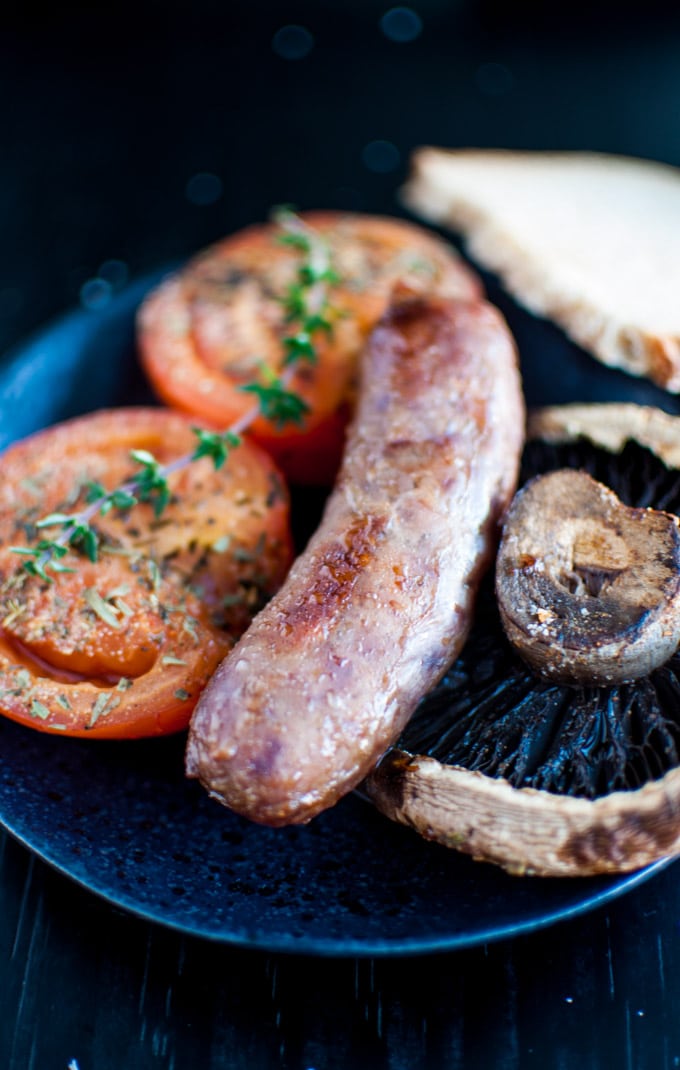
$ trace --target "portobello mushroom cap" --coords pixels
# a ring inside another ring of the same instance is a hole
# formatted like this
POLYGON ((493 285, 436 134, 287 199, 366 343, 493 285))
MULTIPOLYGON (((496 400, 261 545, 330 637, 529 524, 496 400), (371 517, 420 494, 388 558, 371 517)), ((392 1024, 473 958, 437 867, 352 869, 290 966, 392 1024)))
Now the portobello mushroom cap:
MULTIPOLYGON (((587 651, 587 637, 579 637, 578 667, 577 675, 534 671, 505 636, 491 580, 480 595, 475 623, 465 648, 439 685, 424 699, 400 739, 364 783, 363 790, 381 812, 428 838, 519 874, 566 876, 630 871, 668 855, 680 854, 680 660, 676 634, 670 640, 659 634, 676 626, 677 515, 680 511, 680 418, 636 404, 561 405, 537 411, 530 415, 522 478, 524 483, 542 473, 568 469, 585 472, 615 493, 623 504, 596 489, 606 521, 600 513, 595 526, 606 525, 609 549, 618 551, 618 565, 630 562, 627 540, 618 544, 620 518, 631 519, 629 510, 663 510, 674 516, 661 519, 665 549, 659 551, 662 578, 648 610, 635 611, 635 598, 621 597, 631 611, 613 611, 619 630, 610 664, 619 667, 651 621, 651 631, 613 683, 603 683, 598 651, 587 651), (595 663, 594 676, 580 670, 587 662, 595 663)), ((623 570, 590 568, 599 555, 587 539, 577 543, 577 572, 571 592, 601 605, 603 592, 615 587, 623 570)), ((565 503, 553 519, 564 524, 565 503)), ((648 524, 650 513, 631 520, 648 524)), ((647 557, 654 557, 651 540, 647 539, 647 557)), ((577 486, 591 482, 579 474, 577 486)))
POLYGON ((507 514, 496 563, 496 592, 503 628, 511 642, 536 673, 558 682, 577 684, 609 684, 633 680, 664 664, 676 651, 680 637, 680 522, 676 516, 657 510, 628 508, 609 489, 582 471, 564 469, 533 478, 516 496, 507 514))

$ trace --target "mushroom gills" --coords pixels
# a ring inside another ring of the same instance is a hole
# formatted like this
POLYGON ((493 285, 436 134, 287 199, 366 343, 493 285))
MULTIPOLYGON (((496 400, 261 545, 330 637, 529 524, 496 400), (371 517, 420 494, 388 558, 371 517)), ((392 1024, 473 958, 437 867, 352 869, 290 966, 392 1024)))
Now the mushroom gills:
POLYGON ((504 636, 490 585, 481 598, 476 624, 466 648, 452 670, 423 702, 397 744, 397 752, 433 757, 443 765, 459 767, 506 780, 514 787, 529 787, 561 795, 592 799, 618 791, 635 789, 680 765, 680 656, 676 656, 649 679, 613 687, 577 687, 549 682, 536 676, 511 647, 504 636))
MULTIPOLYGON (((476 620, 464 650, 442 681, 423 701, 397 743, 362 785, 365 793, 381 812, 431 840, 501 866, 512 873, 571 877, 633 870, 664 857, 680 854, 680 654, 676 651, 667 662, 634 681, 604 685, 557 682, 535 673, 508 641, 502 626, 490 576, 477 602, 476 620)), ((565 468, 582 469, 612 489, 627 506, 680 512, 680 420, 650 408, 615 405, 565 406, 535 411, 528 425, 532 438, 525 448, 521 484, 542 472, 565 468), (651 447, 625 441, 622 425, 651 447), (598 448, 592 438, 603 441, 602 430, 614 440, 598 448)), ((589 583, 601 592, 604 585, 589 577, 589 583)))
POLYGON ((675 515, 650 509, 628 507, 610 490, 583 471, 564 469, 535 477, 516 496, 507 515, 496 566, 496 593, 505 633, 527 663, 541 675, 558 682, 577 684, 609 684, 634 680, 664 664, 676 651, 680 638, 680 523, 675 515))
MULTIPOLYGON (((553 682, 535 674, 509 643, 502 627, 491 580, 487 579, 479 598, 475 622, 465 649, 437 687, 424 698, 392 754, 425 755, 444 765, 458 767, 508 781, 515 788, 527 787, 592 800, 619 791, 636 789, 680 766, 680 653, 642 679, 608 686, 553 682)), ((521 481, 526 482, 537 474, 567 467, 581 469, 612 488, 627 505, 639 508, 656 507, 680 513, 680 472, 669 468, 650 450, 631 442, 617 455, 583 440, 563 443, 529 442, 525 448, 521 481)))

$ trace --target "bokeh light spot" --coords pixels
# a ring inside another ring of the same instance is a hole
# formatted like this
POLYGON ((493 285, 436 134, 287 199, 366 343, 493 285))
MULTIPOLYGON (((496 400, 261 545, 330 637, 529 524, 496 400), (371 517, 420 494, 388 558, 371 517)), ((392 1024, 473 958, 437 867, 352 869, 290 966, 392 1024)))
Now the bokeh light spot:
POLYGON ((127 265, 124 261, 117 259, 109 259, 101 264, 97 273, 97 277, 104 280, 109 283, 114 290, 118 290, 125 286, 128 280, 129 274, 127 265))
POLYGON ((201 172, 192 176, 188 181, 186 187, 186 197, 193 204, 199 206, 208 206, 213 204, 222 197, 223 185, 221 180, 217 175, 206 172, 201 172))
POLYGON ((419 15, 409 7, 399 6, 388 10, 380 19, 380 28, 387 38, 398 43, 407 43, 416 39, 422 33, 422 21, 419 15))
POLYGON ((306 57, 311 51, 314 45, 314 38, 308 29, 303 26, 291 24, 281 27, 275 34, 272 40, 272 48, 277 55, 286 60, 298 60, 306 57))
POLYGON ((397 170, 401 161, 400 152, 394 144, 385 140, 374 140, 365 145, 362 151, 362 160, 366 168, 374 173, 387 174, 397 170))
POLYGON ((95 277, 87 280, 80 289, 80 301, 83 307, 92 310, 98 310, 105 307, 111 299, 112 295, 112 286, 107 280, 99 277, 95 277))

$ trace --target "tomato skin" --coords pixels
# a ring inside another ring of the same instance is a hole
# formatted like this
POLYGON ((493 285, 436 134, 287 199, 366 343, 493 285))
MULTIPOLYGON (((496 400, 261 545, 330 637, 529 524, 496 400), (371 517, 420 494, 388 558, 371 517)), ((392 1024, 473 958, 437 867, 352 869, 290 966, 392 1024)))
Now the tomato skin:
MULTIPOLYGON (((159 398, 222 429, 252 409, 252 398, 239 388, 258 377, 258 362, 264 361, 274 372, 281 372, 283 357, 282 339, 288 330, 281 301, 302 263, 300 252, 279 243, 280 229, 272 223, 252 226, 220 242, 191 260, 184 269, 167 280, 145 300, 138 318, 139 351, 143 367, 159 398)), ((399 220, 334 212, 309 212, 300 217, 328 242, 333 266, 342 281, 329 287, 328 300, 335 313, 333 333, 329 338, 322 331, 313 338, 318 362, 301 367, 290 387, 303 398, 309 410, 301 425, 277 427, 259 416, 252 425, 252 435, 275 457, 285 474, 296 483, 331 484, 337 470, 356 393, 359 354, 367 335, 383 314, 397 283, 414 292, 437 292, 447 296, 473 298, 481 295, 481 284, 444 242, 417 226, 399 220)))
POLYGON ((94 519, 102 544, 95 563, 71 551, 61 561, 75 571, 54 575, 51 584, 27 573, 12 546, 34 543, 36 521, 52 512, 75 513, 83 508, 89 480, 113 490, 135 471, 130 449, 148 450, 163 464, 195 449, 194 422, 176 412, 159 409, 120 409, 100 412, 56 426, 12 446, 0 459, 0 713, 37 730, 93 738, 136 738, 184 730, 201 691, 260 606, 281 585, 292 559, 288 494, 281 475, 269 456, 254 443, 244 440, 218 472, 206 457, 168 477, 173 497, 159 518, 149 504, 139 504, 126 513, 111 511, 94 519))

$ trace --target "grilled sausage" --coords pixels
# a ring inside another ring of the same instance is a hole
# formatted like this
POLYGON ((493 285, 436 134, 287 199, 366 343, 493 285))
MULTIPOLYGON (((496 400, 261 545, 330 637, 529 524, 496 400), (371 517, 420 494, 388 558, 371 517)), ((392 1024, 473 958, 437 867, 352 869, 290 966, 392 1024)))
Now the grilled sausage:
MULTIPOLYGON (((148 379, 164 402, 222 429, 252 409, 253 396, 240 388, 260 379, 262 364, 279 374, 286 352, 281 338, 290 331, 283 299, 297 279, 301 265, 299 249, 281 243, 282 229, 277 223, 253 225, 205 250, 148 296, 138 317, 140 353, 148 379)), ((384 312, 396 282, 404 283, 415 293, 434 293, 473 300, 481 296, 481 281, 442 239, 406 221, 360 214, 326 211, 306 213, 298 218, 327 249, 338 279, 328 286, 334 325, 333 334, 314 333, 315 364, 301 361, 291 386, 309 407, 302 423, 277 426, 260 415, 248 430, 274 457, 282 470, 293 482, 330 485, 339 467, 347 421, 354 406, 358 357, 368 334, 384 312)))
POLYGON ((515 487, 525 419, 513 341, 500 315, 487 303, 413 298, 392 307, 371 335, 364 353, 359 401, 338 481, 327 503, 321 525, 293 567, 282 589, 261 613, 210 682, 194 713, 187 752, 187 775, 199 777, 211 794, 238 813, 272 826, 304 822, 337 801, 366 775, 402 730, 422 695, 436 683, 465 642, 478 582, 493 553, 499 519, 515 487))

